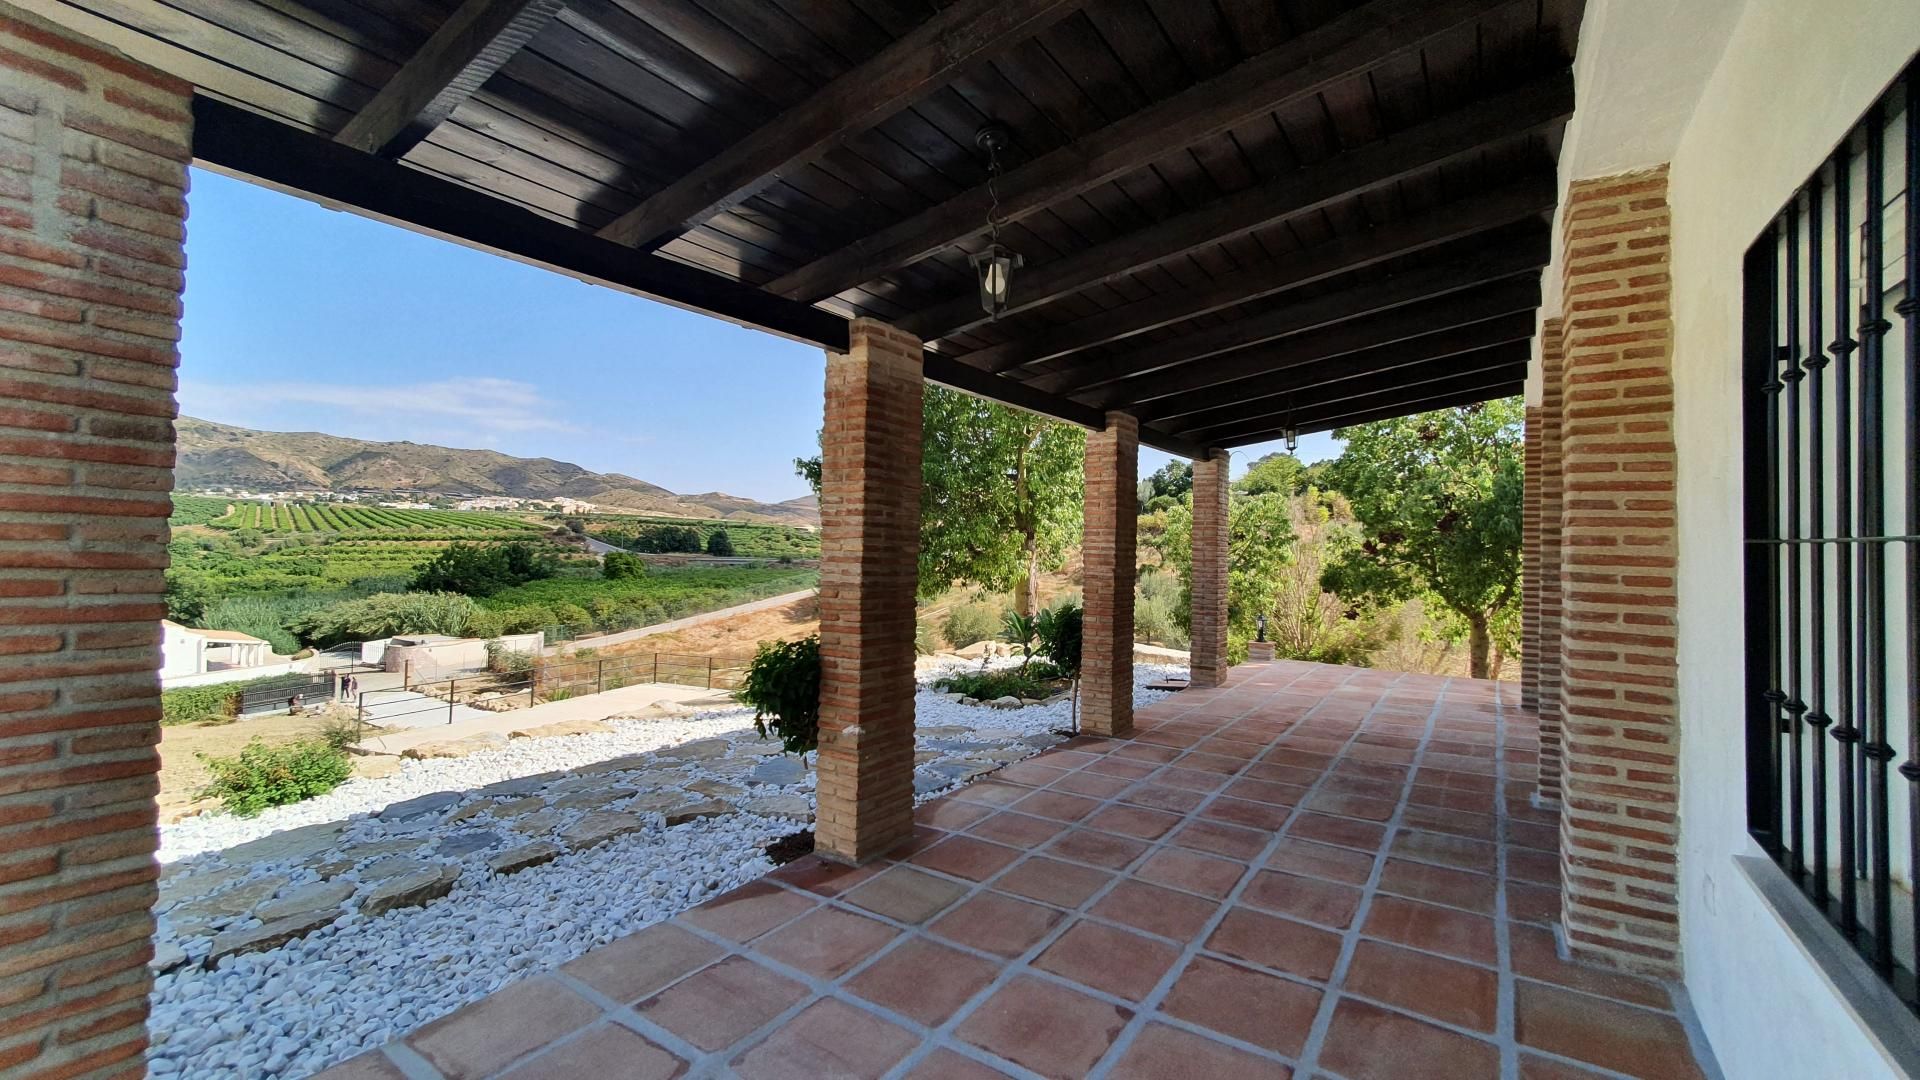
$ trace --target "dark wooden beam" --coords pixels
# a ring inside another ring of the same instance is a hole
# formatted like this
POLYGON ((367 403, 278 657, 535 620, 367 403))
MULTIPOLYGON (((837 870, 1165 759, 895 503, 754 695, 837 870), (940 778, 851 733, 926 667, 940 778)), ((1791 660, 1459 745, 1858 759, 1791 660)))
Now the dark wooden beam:
POLYGON ((465 0, 359 112, 333 138, 353 149, 397 159, 420 142, 556 16, 563 6, 563 0, 465 0))
POLYGON ((1199 417, 1183 424, 1187 427, 1205 426, 1206 417, 1221 409, 1238 408, 1258 399, 1281 398, 1317 385, 1442 359, 1504 344, 1528 344, 1534 332, 1536 317, 1529 311, 1462 326, 1318 362, 1308 362, 1294 368, 1159 400, 1130 410, 1142 419, 1174 429, 1183 425, 1166 423, 1174 417, 1199 417))
POLYGON ((1514 278, 1484 288, 1411 305, 1370 319, 1354 320, 1248 349, 1213 357, 1119 384, 1098 405, 1102 408, 1128 408, 1213 387, 1309 366, 1312 374, 1335 369, 1334 359, 1400 342, 1503 316, 1525 315, 1525 336, 1531 335, 1533 315, 1541 297, 1538 279, 1514 278))
MULTIPOLYGON (((1338 405, 1332 413, 1295 417, 1294 426, 1299 433, 1308 434, 1504 398, 1521 394, 1525 387, 1524 379, 1501 381, 1495 378, 1485 384, 1460 388, 1445 392, 1429 391, 1417 388, 1404 398, 1350 409, 1338 405)), ((1222 439, 1218 446, 1230 448, 1280 439, 1287 424, 1282 421, 1267 429, 1222 439)))
POLYGON ((600 237, 631 246, 648 247, 668 240, 747 199, 786 173, 810 162, 951 81, 959 72, 1030 38, 1080 8, 1085 0, 959 0, 850 70, 599 230, 600 237))
POLYGON ((1494 375, 1501 381, 1525 378, 1532 344, 1522 341, 1503 344, 1420 363, 1329 382, 1305 384, 1298 392, 1263 399, 1186 418, 1162 428, 1197 441, 1211 442, 1271 426, 1277 417, 1283 423, 1289 413, 1296 416, 1324 414, 1332 405, 1380 395, 1401 395, 1414 390, 1438 392, 1472 382, 1475 386, 1494 375))
POLYGON ((345 146, 216 99, 195 96, 193 150, 197 164, 293 194, 580 278, 838 351, 848 348, 847 323, 843 318, 659 256, 636 252, 475 190, 345 146))
MULTIPOLYGON (((1235 236, 1295 219, 1359 194, 1374 191, 1507 139, 1564 122, 1574 105, 1572 73, 1564 71, 1487 99, 1275 180, 1237 193, 1137 231, 1019 272, 1006 315, 1042 306, 1068 294, 1112 281, 1235 236)), ((897 320, 897 325, 931 341, 976 327, 990 320, 971 287, 965 294, 897 320)))
POLYGON ((1535 274, 1550 261, 1550 233, 1544 227, 1535 234, 1484 247, 1471 254, 1445 262, 1402 271, 1387 278, 1294 303, 1256 315, 1195 330, 1172 342, 1154 342, 1089 360, 1066 356, 1018 371, 1030 386, 1076 397, 1120 381, 1295 334, 1374 315, 1428 299, 1455 294, 1518 275, 1535 274))
POLYGON ((1454 241, 1544 214, 1555 206, 1557 186, 1553 178, 1543 175, 1430 209, 1413 218, 1386 223, 1367 232, 1347 236, 1221 277, 1201 286, 1171 292, 965 355, 970 364, 997 372, 1008 371, 1033 362, 1098 346, 1454 241))
MULTIPOLYGON (((923 373, 926 380, 1016 408, 1076 424, 1094 430, 1104 429, 1106 416, 1103 411, 994 375, 938 353, 928 351, 923 354, 923 373)), ((1142 444, 1191 459, 1203 459, 1206 455, 1205 447, 1143 424, 1138 435, 1142 444)))
POLYGON ((859 240, 776 279, 767 288, 780 295, 811 302, 832 296, 986 230, 986 216, 996 197, 1000 222, 1016 221, 1214 136, 1420 49, 1428 39, 1484 15, 1507 0, 1376 0, 1295 37, 1214 77, 1010 171, 995 184, 995 194, 980 186, 859 240))

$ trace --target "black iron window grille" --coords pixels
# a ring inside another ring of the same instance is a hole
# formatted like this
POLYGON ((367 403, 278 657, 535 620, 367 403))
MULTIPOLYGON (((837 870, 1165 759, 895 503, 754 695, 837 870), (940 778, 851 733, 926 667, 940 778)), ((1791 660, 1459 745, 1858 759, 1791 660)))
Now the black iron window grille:
POLYGON ((1920 908, 1913 903, 1915 871, 1920 867, 1920 531, 1920 309, 1915 270, 1920 254, 1912 179, 1920 169, 1920 80, 1912 63, 1797 192, 1749 251, 1746 262, 1743 383, 1748 817, 1751 834, 1909 1005, 1920 1010, 1920 908))

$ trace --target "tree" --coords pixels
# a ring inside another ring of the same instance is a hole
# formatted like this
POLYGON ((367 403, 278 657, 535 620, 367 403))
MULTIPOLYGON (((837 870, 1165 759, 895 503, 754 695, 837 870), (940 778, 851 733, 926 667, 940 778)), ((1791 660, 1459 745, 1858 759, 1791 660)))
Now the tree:
POLYGON ((1306 486, 1306 469, 1292 454, 1276 452, 1263 456, 1252 463, 1245 474, 1234 485, 1235 491, 1247 495, 1278 494, 1290 496, 1304 491, 1306 486))
POLYGON ((1322 577, 1327 588, 1348 599, 1387 602, 1427 598, 1463 622, 1469 642, 1471 675, 1491 678, 1490 652, 1511 647, 1520 591, 1523 407, 1518 397, 1338 430, 1334 436, 1347 444, 1342 455, 1327 472, 1330 483, 1349 498, 1362 534, 1336 551, 1322 577))
POLYGON ((635 555, 624 551, 613 551, 604 554, 602 564, 602 577, 607 580, 616 580, 641 577, 645 576, 646 570, 645 563, 635 555))
POLYGON ((469 597, 455 593, 382 593, 328 605, 301 614, 288 622, 288 628, 311 644, 326 646, 341 642, 377 639, 408 633, 462 634, 477 607, 469 597))
POLYGON ((705 546, 706 554, 711 556, 726 557, 734 556, 735 551, 727 530, 723 528, 716 528, 708 535, 705 546))
POLYGON ((455 542, 450 545, 416 571, 411 587, 414 591, 453 592, 469 596, 488 596, 512 586, 554 576, 558 570, 557 560, 522 542, 476 545, 455 542))
POLYGON ((1176 500, 1192 491, 1192 463, 1174 459, 1141 481, 1141 502, 1146 502, 1163 497, 1176 500))
MULTIPOLYGON (((1259 616, 1271 612, 1280 590, 1284 571, 1293 556, 1294 538, 1289 495, 1234 496, 1229 502, 1228 554, 1228 610, 1229 656, 1236 661, 1245 657, 1246 643, 1254 637, 1259 616)), ((1190 629, 1192 584, 1192 510, 1190 494, 1166 512, 1163 526, 1142 536, 1142 541, 1159 552, 1163 565, 1178 569, 1184 586, 1177 620, 1183 629, 1190 629)))

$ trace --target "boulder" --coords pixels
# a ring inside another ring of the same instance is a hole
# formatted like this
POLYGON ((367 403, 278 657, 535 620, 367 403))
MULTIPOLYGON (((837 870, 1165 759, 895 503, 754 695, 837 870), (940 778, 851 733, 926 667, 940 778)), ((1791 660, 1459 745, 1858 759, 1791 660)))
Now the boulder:
POLYGON ((392 877, 379 884, 360 900, 360 910, 365 915, 376 916, 396 909, 421 905, 446 895, 458 879, 459 871, 455 866, 427 865, 422 868, 392 877))
POLYGON ((489 858, 488 866, 494 874, 507 875, 552 861, 562 852, 556 845, 545 841, 535 841, 507 850, 489 858))
POLYGON ((994 699, 986 703, 989 707, 999 709, 1017 709, 1023 707, 1024 703, 1020 698, 1009 695, 994 699))
POLYGON ((253 910, 252 915, 268 923, 293 918, 311 916, 329 912, 327 922, 339 914, 341 904, 356 891, 354 883, 349 881, 322 881, 298 887, 283 895, 262 903, 253 910))

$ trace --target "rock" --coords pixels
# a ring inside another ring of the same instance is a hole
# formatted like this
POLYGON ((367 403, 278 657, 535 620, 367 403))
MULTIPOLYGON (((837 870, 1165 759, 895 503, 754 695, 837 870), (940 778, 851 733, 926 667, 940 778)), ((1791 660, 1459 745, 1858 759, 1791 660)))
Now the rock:
POLYGON ((563 821, 564 817, 560 812, 548 809, 520 816, 508 823, 510 828, 524 835, 532 836, 545 835, 549 833, 563 821))
POLYGON ((502 842, 501 834, 489 831, 475 831, 456 834, 442 839, 434 849, 434 855, 442 857, 460 857, 492 847, 502 842))
POLYGON ((310 912, 290 916, 252 928, 225 931, 213 937, 211 950, 203 963, 211 969, 224 957, 242 953, 257 952, 275 948, 330 924, 340 914, 337 909, 310 912))
POLYGON ((189 960, 188 954, 178 945, 170 942, 156 943, 154 956, 149 962, 150 971, 156 975, 172 971, 185 965, 189 960))
MULTIPOLYGON (((970 728, 959 725, 932 725, 916 728, 916 736, 922 739, 959 738, 968 736, 971 732, 970 728)), ((957 697, 964 697, 964 695, 948 695, 949 699, 957 697)))
POLYGON ((725 739, 717 738, 697 740, 656 751, 656 756, 663 760, 697 761, 710 760, 725 756, 731 744, 725 739))
POLYGON ((684 795, 676 790, 656 790, 643 793, 628 802, 625 807, 625 812, 632 813, 663 812, 686 801, 684 795))
POLYGON ((413 837, 377 841, 346 847, 333 858, 313 865, 315 870, 323 877, 330 878, 351 869, 362 862, 396 854, 409 853, 420 846, 421 839, 413 837))
POLYGON ((990 707, 998 709, 1017 709, 1023 707, 1024 703, 1020 698, 1009 695, 994 699, 986 703, 990 707))
POLYGON ((983 750, 995 748, 997 744, 973 739, 930 739, 924 741, 924 746, 930 749, 949 752, 983 750))
POLYGON ((362 898, 359 905, 362 915, 375 916, 400 908, 418 906, 446 895, 451 890, 459 875, 457 868, 446 866, 426 866, 421 869, 393 877, 380 884, 362 898))
POLYGON ((562 852, 556 845, 545 841, 535 841, 508 850, 492 857, 488 863, 490 870, 497 875, 508 875, 552 861, 562 852))
POLYGON ((164 909, 176 903, 206 895, 221 886, 244 877, 248 868, 240 866, 230 866, 222 869, 195 873, 178 873, 171 875, 160 882, 156 907, 164 909))
POLYGON ((934 761, 938 760, 943 756, 938 750, 921 750, 915 752, 914 759, 916 767, 934 761))
POLYGON ((429 741, 417 744, 402 751, 401 756, 408 759, 421 760, 437 758, 460 758, 476 753, 501 748, 507 744, 506 736, 497 732, 484 732, 458 739, 429 741))
POLYGON ((807 769, 801 757, 790 755, 784 755, 761 762, 752 769, 748 778, 751 783, 784 786, 800 783, 806 778, 807 769))
POLYGON ((627 785, 608 785, 576 791, 557 800, 551 805, 560 809, 596 809, 604 807, 615 800, 628 798, 638 793, 638 789, 627 785))
POLYGON ((508 739, 535 738, 545 738, 609 732, 616 730, 613 726, 596 720, 584 719, 569 721, 561 721, 508 731, 508 739))
POLYGON ((285 919, 331 912, 328 921, 339 913, 340 904, 353 894, 356 885, 349 881, 322 881, 298 887, 286 894, 258 905, 252 912, 253 916, 270 923, 285 919))
POLYGON ((402 767, 402 762, 396 755, 380 754, 356 753, 352 763, 352 771, 355 778, 375 779, 391 775, 402 767))
POLYGON ((646 819, 636 814, 615 812, 599 812, 587 814, 564 831, 559 838, 571 850, 577 851, 596 846, 622 835, 644 829, 646 825, 646 819))
POLYGON ((221 854, 230 865, 241 866, 285 860, 298 860, 327 850, 335 846, 346 827, 341 821, 301 827, 271 834, 256 840, 229 848, 221 854))
POLYGON ((927 794, 948 787, 953 781, 949 778, 929 771, 921 770, 914 773, 914 791, 915 795, 927 794))
POLYGON ((186 923, 236 918, 250 911, 259 903, 272 897, 288 884, 289 879, 283 875, 274 875, 246 882, 222 892, 178 905, 169 914, 170 920, 180 923, 186 923))
POLYGON ((491 802, 483 799, 463 806, 449 813, 443 821, 447 824, 453 824, 461 822, 491 811, 495 805, 491 802))
POLYGON ((1046 699, 1036 698, 1020 698, 1019 700, 1022 707, 1026 707, 1043 705, 1047 703, 1046 699))
POLYGON ((396 877, 434 868, 437 864, 414 858, 390 858, 377 861, 360 870, 358 876, 361 883, 370 883, 384 881, 396 877))
POLYGON ((999 765, 962 761, 943 761, 930 767, 930 771, 950 781, 966 781, 995 770, 999 765))
POLYGON ((583 765, 573 770, 574 774, 584 776, 645 769, 655 764, 654 757, 646 754, 635 754, 615 758, 600 762, 583 765))
POLYGON ((718 800, 705 800, 700 802, 688 803, 666 811, 665 816, 667 826, 672 827, 702 818, 718 817, 733 812, 733 806, 718 800))
POLYGON ((447 810, 460 802, 463 796, 459 791, 443 791, 431 793, 389 805, 374 816, 385 821, 406 821, 447 810))
POLYGON ((1022 744, 1039 749, 1046 749, 1065 741, 1061 736, 1049 732, 1022 736, 1017 740, 1022 744))
POLYGON ((477 794, 494 799, 511 798, 535 794, 545 788, 554 777, 553 773, 542 776, 533 776, 517 778, 488 785, 478 790, 477 794))
POLYGON ((734 798, 746 793, 744 788, 720 781, 702 779, 686 785, 686 791, 721 799, 734 798))
POLYGON ((741 805, 740 809, 747 813, 802 822, 813 819, 813 808, 806 796, 787 794, 778 794, 755 798, 741 805))

